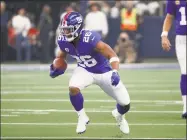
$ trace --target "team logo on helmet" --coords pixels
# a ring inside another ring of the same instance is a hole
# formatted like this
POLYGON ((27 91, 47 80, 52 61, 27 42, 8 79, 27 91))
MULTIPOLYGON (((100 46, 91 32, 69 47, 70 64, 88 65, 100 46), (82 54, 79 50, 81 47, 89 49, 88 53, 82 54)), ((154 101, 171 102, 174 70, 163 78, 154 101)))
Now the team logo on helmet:
POLYGON ((74 40, 80 33, 83 27, 83 20, 82 15, 77 12, 70 12, 66 14, 63 18, 61 22, 60 30, 62 35, 63 35, 67 38, 66 40, 70 42, 74 40))

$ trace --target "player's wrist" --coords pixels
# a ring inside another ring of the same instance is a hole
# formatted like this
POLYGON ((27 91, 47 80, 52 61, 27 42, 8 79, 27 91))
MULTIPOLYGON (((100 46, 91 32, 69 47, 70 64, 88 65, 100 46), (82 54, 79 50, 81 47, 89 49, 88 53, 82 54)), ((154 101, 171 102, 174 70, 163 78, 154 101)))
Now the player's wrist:
POLYGON ((113 69, 112 72, 118 73, 118 70, 117 69, 113 69))
POLYGON ((167 31, 163 31, 161 34, 161 37, 167 37, 168 36, 168 32, 167 31))
POLYGON ((112 68, 112 72, 118 72, 119 62, 119 58, 117 57, 112 57, 112 59, 111 57, 109 61, 110 63, 112 68), (116 63, 113 63, 114 62, 116 63))
POLYGON ((111 65, 112 62, 119 62, 119 58, 117 57, 112 57, 112 59, 111 57, 109 61, 111 65))

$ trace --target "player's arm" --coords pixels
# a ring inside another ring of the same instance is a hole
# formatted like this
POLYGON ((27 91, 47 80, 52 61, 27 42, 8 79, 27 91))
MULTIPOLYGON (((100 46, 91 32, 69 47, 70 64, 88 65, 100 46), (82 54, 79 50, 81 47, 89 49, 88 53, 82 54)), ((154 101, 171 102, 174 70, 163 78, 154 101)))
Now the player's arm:
POLYGON ((118 57, 111 47, 107 44, 102 41, 99 41, 96 46, 95 51, 96 51, 100 53, 107 58, 110 62, 111 66, 113 70, 118 70, 119 68, 119 59, 118 57))
POLYGON ((66 59, 67 53, 63 51, 60 49, 59 49, 56 55, 56 58, 61 58, 66 59))
POLYGON ((167 14, 165 20, 164 21, 162 33, 161 35, 162 39, 162 48, 167 51, 169 51, 171 46, 171 44, 168 38, 168 33, 170 30, 172 25, 173 19, 174 18, 173 15, 167 14))
POLYGON ((167 3, 166 8, 166 12, 167 14, 164 21, 162 32, 161 36, 162 38, 162 48, 167 51, 169 51, 171 46, 170 42, 168 38, 168 32, 170 31, 172 24, 175 13, 176 7, 173 1, 168 0, 167 3))
POLYGON ((96 44, 95 51, 96 51, 100 53, 108 59, 110 63, 113 70, 111 78, 111 83, 113 86, 117 86, 120 80, 120 78, 118 72, 117 72, 119 68, 119 59, 118 57, 111 47, 102 41, 100 41, 96 44))
POLYGON ((162 32, 167 32, 163 35, 167 36, 169 31, 170 31, 172 24, 174 16, 170 14, 167 14, 165 20, 164 21, 163 28, 162 32))

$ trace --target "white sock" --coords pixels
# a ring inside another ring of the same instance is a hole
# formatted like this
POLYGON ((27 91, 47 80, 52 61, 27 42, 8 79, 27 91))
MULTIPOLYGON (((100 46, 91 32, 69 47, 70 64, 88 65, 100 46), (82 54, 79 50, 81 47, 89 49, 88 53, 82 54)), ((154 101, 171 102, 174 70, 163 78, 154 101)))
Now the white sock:
POLYGON ((78 116, 85 116, 86 114, 84 108, 79 111, 77 111, 78 116))
POLYGON ((187 98, 185 94, 183 97, 182 95, 183 105, 183 113, 186 113, 187 112, 186 107, 186 98, 187 98))
POLYGON ((120 114, 116 108, 115 112, 116 110, 116 115, 119 116, 123 117, 125 115, 120 114))

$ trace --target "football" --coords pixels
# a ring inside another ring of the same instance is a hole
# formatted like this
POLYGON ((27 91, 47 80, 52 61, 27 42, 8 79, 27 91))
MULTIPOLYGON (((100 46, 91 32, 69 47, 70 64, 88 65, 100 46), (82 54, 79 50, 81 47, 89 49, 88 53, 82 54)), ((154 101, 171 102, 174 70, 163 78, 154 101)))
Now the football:
POLYGON ((55 68, 65 70, 67 69, 67 63, 65 59, 61 58, 55 58, 53 62, 54 69, 55 68))

